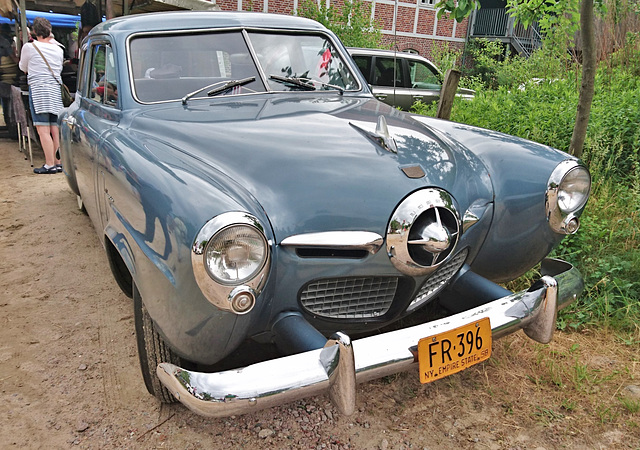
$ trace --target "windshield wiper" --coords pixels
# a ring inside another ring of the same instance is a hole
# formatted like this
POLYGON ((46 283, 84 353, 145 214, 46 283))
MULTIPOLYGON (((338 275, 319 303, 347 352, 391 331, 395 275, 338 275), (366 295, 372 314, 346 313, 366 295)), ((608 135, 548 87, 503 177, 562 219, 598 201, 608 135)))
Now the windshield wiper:
POLYGON ((255 81, 255 77, 249 77, 237 80, 221 81, 205 86, 185 95, 181 100, 183 105, 186 105, 188 100, 194 96, 207 89, 209 89, 221 84, 221 83, 225 83, 217 88, 213 89, 207 93, 208 96, 212 96, 229 89, 234 87, 243 85, 253 81, 255 81))
POLYGON ((231 88, 244 85, 253 81, 257 78, 254 76, 249 77, 237 80, 231 80, 226 83, 222 86, 211 90, 206 94, 209 96, 214 96, 231 88))
POLYGON ((277 75, 270 75, 270 79, 286 84, 289 84, 309 90, 316 90, 315 86, 309 83, 310 79, 295 77, 285 77, 277 75))
POLYGON ((284 77, 276 75, 271 75, 270 79, 284 83, 288 83, 304 88, 308 90, 318 90, 312 83, 319 83, 322 87, 326 87, 338 90, 340 94, 344 94, 344 88, 318 80, 308 78, 300 77, 284 77))
POLYGON ((343 94, 345 90, 344 88, 337 85, 335 85, 323 82, 318 80, 314 80, 314 81, 319 83, 323 86, 321 87, 326 87, 334 89, 339 91, 340 94, 343 94))

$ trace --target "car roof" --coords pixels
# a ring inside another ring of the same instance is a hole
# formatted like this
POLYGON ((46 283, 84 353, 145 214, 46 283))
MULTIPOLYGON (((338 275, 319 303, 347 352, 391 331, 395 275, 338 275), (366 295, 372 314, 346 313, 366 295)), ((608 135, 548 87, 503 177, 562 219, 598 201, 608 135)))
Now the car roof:
POLYGON ((326 31, 326 28, 317 22, 309 19, 293 16, 266 13, 244 12, 204 11, 172 11, 124 16, 112 19, 97 25, 92 29, 89 35, 99 34, 107 32, 115 34, 145 31, 164 31, 237 27, 256 28, 292 29, 299 29, 313 31, 326 31))
POLYGON ((433 65, 431 61, 419 55, 414 53, 394 51, 393 50, 375 49, 364 48, 348 47, 347 50, 352 55, 382 56, 389 57, 398 57, 398 55, 405 59, 413 59, 417 60, 426 61, 430 64, 433 65))

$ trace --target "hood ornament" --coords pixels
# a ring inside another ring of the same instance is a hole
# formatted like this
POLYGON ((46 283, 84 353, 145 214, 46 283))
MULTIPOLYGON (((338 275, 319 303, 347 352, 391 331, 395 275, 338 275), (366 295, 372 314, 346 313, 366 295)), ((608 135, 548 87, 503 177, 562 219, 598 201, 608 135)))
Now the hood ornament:
POLYGON ((397 154, 397 145, 395 139, 390 135, 385 117, 380 114, 377 121, 375 132, 368 131, 358 126, 351 122, 348 123, 385 150, 391 153, 397 154))
POLYGON ((382 139, 384 148, 393 153, 397 153, 397 146, 394 138, 390 135, 385 117, 382 115, 380 115, 377 122, 376 131, 375 130, 376 135, 382 139))

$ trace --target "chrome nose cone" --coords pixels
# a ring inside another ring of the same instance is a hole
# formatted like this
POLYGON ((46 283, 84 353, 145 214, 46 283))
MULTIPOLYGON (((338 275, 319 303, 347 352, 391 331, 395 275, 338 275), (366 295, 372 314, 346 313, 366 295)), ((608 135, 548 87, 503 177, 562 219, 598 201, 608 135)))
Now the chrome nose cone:
POLYGON ((449 248, 452 242, 452 238, 448 229, 438 222, 434 222, 427 225, 420 233, 421 238, 416 240, 410 240, 408 244, 420 245, 427 251, 434 254, 438 254, 441 253, 449 248))
POLYGON ((391 217, 387 232, 387 253, 393 265, 402 273, 413 276, 420 276, 432 273, 445 261, 451 256, 455 249, 459 238, 460 226, 460 216, 457 211, 454 200, 447 192, 433 188, 426 188, 415 192, 401 202, 391 217))

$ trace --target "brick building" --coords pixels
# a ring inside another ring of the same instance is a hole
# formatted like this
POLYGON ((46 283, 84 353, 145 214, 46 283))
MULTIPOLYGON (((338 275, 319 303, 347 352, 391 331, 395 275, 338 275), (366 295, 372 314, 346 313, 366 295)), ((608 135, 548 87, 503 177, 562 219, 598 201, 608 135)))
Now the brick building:
MULTIPOLYGON (((436 0, 365 0, 365 4, 372 3, 372 11, 374 19, 382 25, 383 40, 385 44, 400 51, 413 51, 427 57, 431 56, 431 50, 434 45, 447 45, 451 48, 463 48, 467 36, 469 19, 465 19, 460 23, 448 18, 437 19, 435 7, 436 0)), ((285 14, 289 15, 298 9, 303 0, 216 0, 217 5, 224 11, 255 11, 285 14)), ((339 8, 346 0, 318 0, 339 8)))

